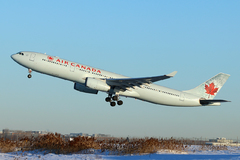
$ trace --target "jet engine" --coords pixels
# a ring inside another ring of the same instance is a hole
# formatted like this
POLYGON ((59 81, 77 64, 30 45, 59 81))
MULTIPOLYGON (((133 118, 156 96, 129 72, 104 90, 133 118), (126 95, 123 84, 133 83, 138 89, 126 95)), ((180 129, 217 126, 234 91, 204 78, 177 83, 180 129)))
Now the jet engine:
POLYGON ((111 87, 110 86, 106 84, 106 82, 102 80, 89 77, 87 77, 85 82, 85 86, 90 88, 96 90, 107 92, 109 91, 111 87))
POLYGON ((79 83, 75 83, 74 85, 74 89, 79 91, 82 92, 94 94, 97 94, 98 92, 98 90, 93 89, 86 87, 83 85, 79 83))

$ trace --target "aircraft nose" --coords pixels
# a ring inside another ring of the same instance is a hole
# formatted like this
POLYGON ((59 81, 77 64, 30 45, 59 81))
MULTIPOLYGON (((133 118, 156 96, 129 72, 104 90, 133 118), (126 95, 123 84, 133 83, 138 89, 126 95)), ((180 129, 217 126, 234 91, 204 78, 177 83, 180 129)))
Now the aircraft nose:
POLYGON ((11 57, 14 61, 16 58, 15 59, 16 55, 17 54, 12 54, 11 57))

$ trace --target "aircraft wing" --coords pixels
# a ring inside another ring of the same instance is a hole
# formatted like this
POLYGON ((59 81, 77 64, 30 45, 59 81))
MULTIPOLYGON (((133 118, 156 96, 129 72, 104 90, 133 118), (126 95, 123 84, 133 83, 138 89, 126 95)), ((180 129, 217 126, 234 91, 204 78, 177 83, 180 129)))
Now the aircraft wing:
POLYGON ((166 75, 150 77, 134 78, 128 78, 112 79, 106 79, 106 83, 111 86, 117 86, 123 89, 125 89, 129 87, 133 87, 136 86, 141 87, 141 85, 147 85, 152 83, 158 81, 170 78, 174 76, 177 72, 178 71, 175 71, 171 73, 166 75))

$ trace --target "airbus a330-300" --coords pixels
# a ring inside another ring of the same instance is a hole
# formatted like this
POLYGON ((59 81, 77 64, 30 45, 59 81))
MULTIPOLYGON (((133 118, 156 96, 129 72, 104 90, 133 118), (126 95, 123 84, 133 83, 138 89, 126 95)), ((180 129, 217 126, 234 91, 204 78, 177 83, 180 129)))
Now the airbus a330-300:
POLYGON ((185 107, 198 106, 214 106, 219 105, 223 102, 230 102, 228 101, 214 98, 229 77, 231 75, 220 73, 193 89, 184 91, 180 91, 154 84, 154 82, 167 79, 173 77, 177 72, 175 71, 169 74, 159 76, 136 78, 131 78, 89 66, 74 62, 63 59, 56 56, 51 56, 46 54, 34 52, 23 51, 12 55, 12 59, 19 64, 28 69, 28 78, 32 78, 32 71, 38 72, 59 78, 74 82, 74 89, 86 93, 97 94, 99 90, 108 94, 105 101, 110 103, 111 106, 120 105, 124 104, 120 97, 129 97, 157 104, 172 106, 181 106, 185 107))

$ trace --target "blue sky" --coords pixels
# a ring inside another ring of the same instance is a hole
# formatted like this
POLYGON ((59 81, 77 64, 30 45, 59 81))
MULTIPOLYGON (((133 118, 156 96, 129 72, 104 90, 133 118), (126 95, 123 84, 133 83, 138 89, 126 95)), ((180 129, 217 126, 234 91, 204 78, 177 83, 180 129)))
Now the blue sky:
POLYGON ((240 66, 239 62, 240 40, 240 1, 144 1, 25 1, 6 1, 0 0, 0 18, 1 22, 0 31, 1 80, 0 89, 0 129, 45 130, 62 133, 82 132, 91 134, 100 133, 110 134, 115 136, 164 137, 205 137, 210 138, 217 137, 238 138, 240 131, 238 124, 240 119, 239 92, 240 66), (45 53, 131 77, 140 77, 162 75, 177 70, 177 74, 173 79, 157 82, 157 84, 180 90, 187 90, 195 87, 220 72, 232 75, 215 98, 226 99, 233 102, 213 107, 180 108, 157 105, 129 98, 122 98, 124 105, 120 107, 111 108, 109 104, 105 102, 106 92, 95 95, 84 94, 74 90, 72 82, 51 77, 37 73, 33 73, 33 79, 27 79, 27 69, 20 66, 13 61, 9 56, 19 51, 33 51, 45 53))

